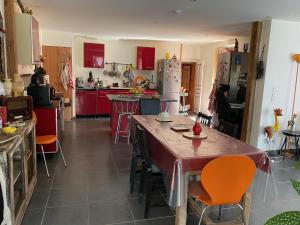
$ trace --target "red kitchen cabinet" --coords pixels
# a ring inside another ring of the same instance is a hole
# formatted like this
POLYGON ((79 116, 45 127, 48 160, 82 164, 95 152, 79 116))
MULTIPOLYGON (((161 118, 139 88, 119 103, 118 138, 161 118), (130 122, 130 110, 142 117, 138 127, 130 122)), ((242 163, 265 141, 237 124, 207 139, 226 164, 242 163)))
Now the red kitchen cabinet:
POLYGON ((137 47, 137 70, 154 70, 155 62, 155 48, 151 47, 137 47))
POLYGON ((97 108, 98 106, 97 110, 97 114, 102 115, 110 115, 111 111, 111 105, 109 100, 107 96, 105 95, 110 94, 109 92, 99 91, 98 91, 97 108))
POLYGON ((84 43, 84 67, 93 68, 104 68, 104 44, 92 43, 84 43))
POLYGON ((97 109, 97 95, 96 91, 78 90, 76 92, 76 115, 80 116, 91 115, 96 115, 97 109))

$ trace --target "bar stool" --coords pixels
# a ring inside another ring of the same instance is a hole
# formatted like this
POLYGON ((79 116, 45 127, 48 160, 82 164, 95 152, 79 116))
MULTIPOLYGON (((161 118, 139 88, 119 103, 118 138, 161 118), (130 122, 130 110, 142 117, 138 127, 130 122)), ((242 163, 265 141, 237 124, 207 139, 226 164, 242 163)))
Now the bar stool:
MULTIPOLYGON (((59 150, 60 153, 62 157, 64 164, 65 167, 67 167, 67 166, 62 150, 60 143, 56 135, 43 135, 41 136, 36 136, 36 143, 39 147, 40 146, 43 157, 44 162, 46 170, 47 175, 49 178, 49 173, 47 164, 44 150, 43 145, 51 144, 55 142, 57 143, 59 150)), ((33 118, 34 118, 38 121, 35 113, 34 111, 32 112, 33 118)))
POLYGON ((139 103, 139 99, 128 96, 128 98, 126 95, 126 98, 118 100, 114 102, 115 111, 118 115, 118 119, 117 128, 115 136, 115 144, 117 144, 119 140, 120 134, 121 132, 126 133, 127 131, 127 136, 123 136, 128 138, 128 143, 129 145, 130 137, 130 130, 131 116, 135 114, 137 110, 139 103), (121 126, 122 120, 124 117, 127 117, 128 122, 126 128, 126 130, 121 130, 121 126))

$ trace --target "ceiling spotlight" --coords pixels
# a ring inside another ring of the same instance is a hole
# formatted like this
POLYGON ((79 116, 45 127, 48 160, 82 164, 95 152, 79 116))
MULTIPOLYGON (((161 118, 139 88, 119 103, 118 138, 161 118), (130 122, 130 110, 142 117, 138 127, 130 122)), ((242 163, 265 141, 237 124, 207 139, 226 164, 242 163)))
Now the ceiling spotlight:
POLYGON ((172 11, 173 14, 178 15, 182 13, 183 12, 179 9, 176 9, 172 11))

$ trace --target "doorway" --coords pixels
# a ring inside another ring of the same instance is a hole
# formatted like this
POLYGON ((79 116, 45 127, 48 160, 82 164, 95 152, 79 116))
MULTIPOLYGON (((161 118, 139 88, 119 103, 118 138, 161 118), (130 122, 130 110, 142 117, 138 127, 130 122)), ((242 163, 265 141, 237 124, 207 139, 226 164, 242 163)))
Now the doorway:
MULTIPOLYGON (((183 64, 182 62, 182 80, 181 85, 185 90, 186 88, 186 93, 188 93, 188 95, 185 100, 185 104, 190 106, 189 112, 194 112, 195 106, 195 95, 196 67, 197 63, 189 63, 184 62, 183 64)), ((181 105, 182 103, 182 98, 181 100, 181 105)))

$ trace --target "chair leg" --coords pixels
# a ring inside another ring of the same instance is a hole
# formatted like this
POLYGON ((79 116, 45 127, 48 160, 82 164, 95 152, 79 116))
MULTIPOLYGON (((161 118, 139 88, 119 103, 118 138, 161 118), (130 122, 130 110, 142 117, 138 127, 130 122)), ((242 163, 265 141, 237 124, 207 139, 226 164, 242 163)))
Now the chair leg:
POLYGON ((245 225, 244 210, 243 207, 239 204, 236 205, 240 208, 242 216, 242 225, 245 225))
MULTIPOLYGON (((139 189, 139 201, 141 201, 143 197, 144 186, 145 178, 145 169, 143 168, 142 169, 140 182, 139 189)), ((141 166, 143 167, 143 165, 141 166)))
POLYGON ((130 142, 130 137, 131 133, 130 129, 131 125, 131 117, 129 114, 128 118, 128 122, 127 126, 128 130, 128 140, 127 141, 129 145, 130 142))
POLYGON ((152 188, 152 182, 151 178, 148 177, 152 175, 148 174, 147 173, 146 178, 147 176, 146 181, 147 179, 146 184, 147 184, 146 189, 145 203, 144 218, 147 218, 148 216, 149 209, 151 196, 152 188))
POLYGON ((136 174, 137 163, 137 159, 135 155, 134 158, 133 158, 131 163, 132 165, 131 164, 130 179, 130 193, 133 193, 134 189, 135 180, 136 174))
POLYGON ((207 210, 208 206, 205 206, 203 210, 202 211, 198 225, 202 225, 201 224, 205 211, 207 210))
POLYGON ((218 219, 220 222, 221 218, 222 210, 222 205, 219 206, 219 212, 218 219))
POLYGON ((46 160, 45 153, 43 147, 43 145, 39 145, 41 146, 41 149, 43 157, 46 170, 47 176, 50 177, 49 174, 48 168, 46 160))
POLYGON ((119 139, 120 128, 121 122, 121 114, 119 114, 118 117, 117 129, 115 135, 115 144, 117 144, 119 139))
POLYGON ((62 150, 61 145, 58 139, 57 140, 57 141, 60 153, 62 157, 64 164, 65 167, 67 167, 67 163, 66 163, 64 155, 62 150))

